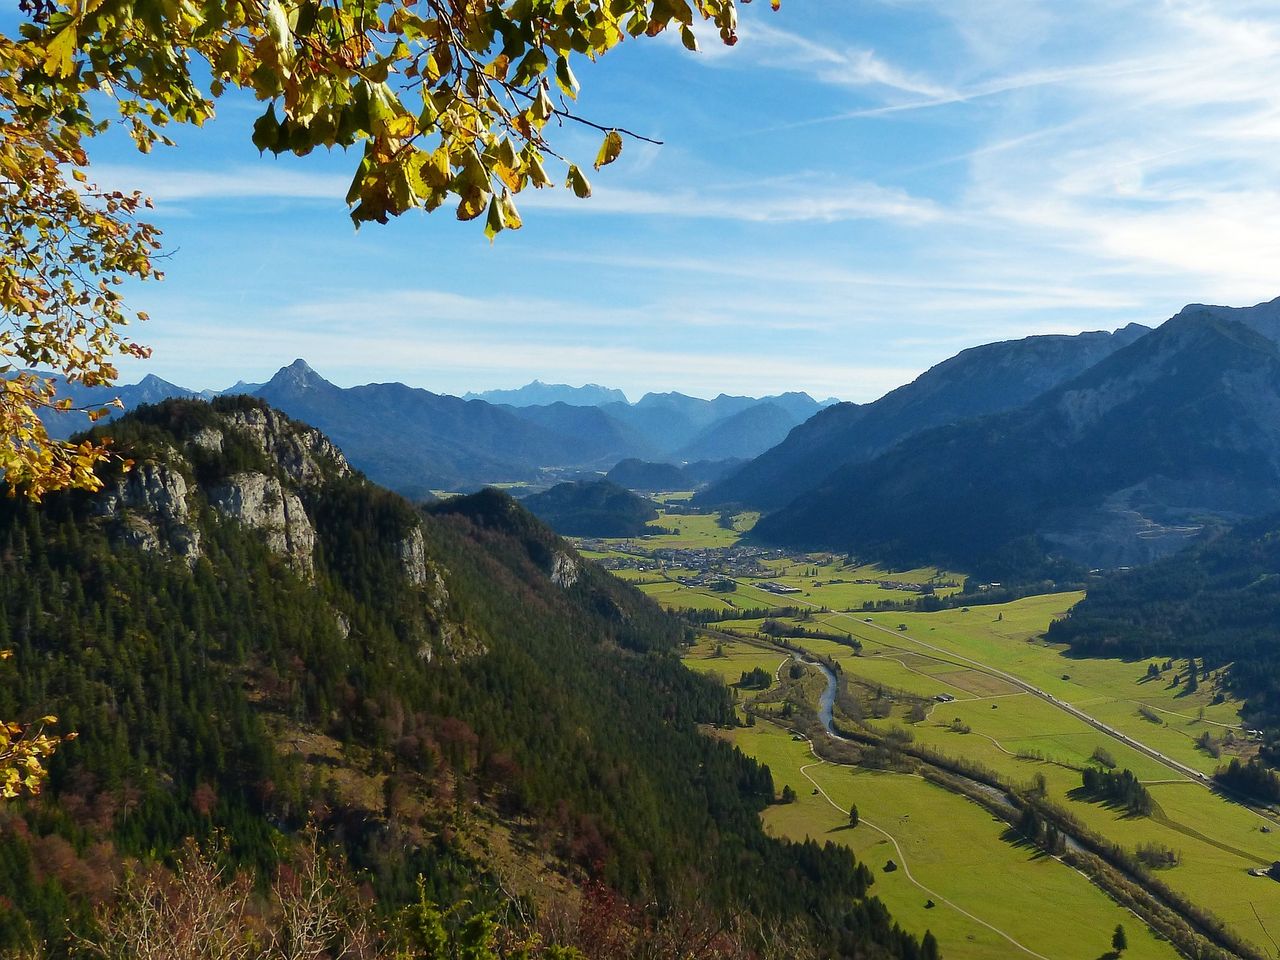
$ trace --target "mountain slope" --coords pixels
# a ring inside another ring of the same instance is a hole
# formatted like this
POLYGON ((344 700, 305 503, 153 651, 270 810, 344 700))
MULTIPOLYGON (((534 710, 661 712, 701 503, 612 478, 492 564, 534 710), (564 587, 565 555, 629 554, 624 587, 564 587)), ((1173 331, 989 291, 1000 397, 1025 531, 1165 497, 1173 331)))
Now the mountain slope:
POLYGON ((1232 686, 1250 698, 1249 710, 1274 726, 1280 716, 1280 648, 1275 641, 1280 620, 1280 514, 1263 518, 1244 522, 1230 531, 1140 569, 1114 574, 1091 586, 1085 599, 1064 618, 1051 624, 1048 635, 1052 641, 1068 643, 1080 655, 1136 659, 1157 655, 1202 658, 1205 672, 1230 663, 1232 686))
POLYGON ((595 406, 576 406, 561 402, 548 405, 535 405, 519 407, 505 407, 517 417, 552 433, 566 441, 567 454, 573 458, 568 465, 589 468, 605 468, 626 457, 648 455, 657 451, 652 439, 642 435, 595 406))
POLYGON ((436 394, 397 383, 367 385, 346 389, 330 384, 299 359, 276 375, 254 394, 294 417, 302 419, 328 434, 374 481, 414 497, 436 488, 452 489, 485 482, 531 479, 543 463, 574 463, 573 442, 498 406, 436 394))
POLYGON ((1131 325, 1113 333, 1086 333, 1075 336, 1039 336, 970 348, 927 371, 912 382, 867 405, 841 404, 826 409, 791 432, 784 441, 697 497, 702 504, 737 503, 774 510, 817 486, 821 480, 843 465, 866 462, 903 439, 927 429, 973 417, 1014 409, 1073 377, 1147 332, 1147 328, 1131 325))
POLYGON ((1189 304, 1178 315, 1205 314, 1222 320, 1239 322, 1274 341, 1280 342, 1280 297, 1273 300, 1246 307, 1235 307, 1199 304, 1189 304))
POLYGON ((785 438, 792 428, 799 422, 791 412, 773 401, 755 404, 716 422, 703 430, 676 454, 678 459, 691 461, 704 460, 722 460, 734 458, 751 458, 774 446, 785 438))
POLYGON ((754 455, 764 450, 778 433, 779 410, 793 426, 816 414, 824 406, 804 393, 790 393, 756 399, 722 394, 710 400, 670 392, 645 394, 635 405, 611 404, 603 408, 609 415, 631 427, 639 435, 645 437, 656 454, 645 455, 654 459, 695 460, 714 460, 732 456, 754 455), (733 436, 733 426, 723 435, 716 435, 714 427, 740 415, 751 417, 750 410, 769 407, 759 424, 762 429, 768 420, 767 433, 754 439, 750 431, 750 420, 733 436), (731 446, 749 453, 726 454, 718 451, 731 446))
MULTIPOLYGON (((774 794, 769 772, 697 727, 731 721, 734 707, 725 688, 685 669, 677 656, 682 630, 649 600, 583 560, 519 505, 496 490, 457 499, 424 513, 355 474, 328 438, 249 397, 148 406, 109 426, 119 448, 137 463, 127 474, 114 465, 100 494, 54 494, 41 506, 13 499, 0 502, 0 639, 16 658, 0 694, 4 716, 56 711, 81 737, 58 752, 41 804, 0 819, 0 950, 7 953, 44 938, 61 958, 67 929, 84 929, 130 858, 165 857, 190 836, 214 841, 229 863, 268 872, 295 831, 311 821, 338 845, 386 909, 416 897, 419 874, 432 897, 500 907, 513 880, 493 859, 503 834, 523 869, 561 885, 591 880, 634 902, 722 917, 753 915, 768 929, 793 929, 825 956, 916 957, 919 949, 865 893, 872 877, 841 848, 775 841, 763 834, 758 813, 774 794)), ((533 905, 556 892, 537 880, 515 890, 533 905)))
MULTIPOLYGON (((199 394, 168 382, 154 375, 148 374, 137 383, 108 387, 87 387, 81 384, 67 382, 64 378, 55 375, 59 396, 71 399, 74 407, 92 409, 104 408, 118 398, 123 405, 123 411, 111 407, 105 420, 113 419, 125 411, 146 404, 154 404, 173 397, 193 398, 199 394)), ((85 414, 77 412, 56 413, 49 412, 42 417, 50 436, 62 439, 89 428, 91 423, 85 414)))
POLYGON ((971 570, 1030 537, 1057 554, 1095 566, 1142 562, 1181 546, 1208 519, 1234 519, 1270 510, 1280 492, 1280 347, 1244 325, 1194 313, 1179 316, 1021 409, 917 434, 869 463, 842 468, 811 492, 759 523, 756 535, 771 542, 830 546, 879 554, 896 561, 941 560, 971 570))

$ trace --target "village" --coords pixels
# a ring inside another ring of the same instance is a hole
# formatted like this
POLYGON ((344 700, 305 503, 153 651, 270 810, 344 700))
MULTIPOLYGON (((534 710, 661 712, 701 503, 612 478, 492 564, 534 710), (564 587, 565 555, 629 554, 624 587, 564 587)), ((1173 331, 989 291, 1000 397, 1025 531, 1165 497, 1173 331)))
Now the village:
MULTIPOLYGON (((678 571, 674 579, 682 585, 720 591, 731 591, 734 580, 751 579, 755 587, 781 596, 803 593, 803 588, 775 578, 788 576, 787 568, 793 565, 804 568, 806 572, 831 564, 833 557, 823 554, 792 554, 784 550, 745 545, 727 547, 661 548, 654 549, 640 540, 610 540, 584 537, 575 542, 580 550, 601 554, 595 562, 607 570, 633 570, 664 575, 678 571)), ((833 585, 848 583, 873 586, 886 590, 920 594, 930 593, 940 587, 959 587, 954 581, 924 583, 893 579, 845 578, 833 577, 828 579, 814 579, 812 586, 833 585)))

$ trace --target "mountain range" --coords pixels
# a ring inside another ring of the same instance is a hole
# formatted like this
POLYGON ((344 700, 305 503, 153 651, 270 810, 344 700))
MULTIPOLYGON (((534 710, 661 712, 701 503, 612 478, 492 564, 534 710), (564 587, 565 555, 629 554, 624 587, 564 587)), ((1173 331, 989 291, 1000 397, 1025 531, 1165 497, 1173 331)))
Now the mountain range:
MULTIPOLYGON (((626 458, 674 463, 747 459, 767 449, 823 406, 804 393, 791 393, 761 399, 723 395, 707 400, 676 393, 648 394, 632 405, 621 392, 597 387, 570 388, 536 383, 515 392, 518 403, 505 404, 444 395, 398 383, 383 383, 344 388, 331 384, 300 359, 281 370, 265 384, 240 383, 224 393, 254 395, 332 435, 353 463, 372 479, 407 496, 422 498, 434 490, 466 490, 503 482, 545 482, 580 471, 604 472, 626 458), (569 396, 543 404, 531 401, 569 396)), ((171 397, 210 397, 212 392, 198 393, 149 375, 136 385, 92 389, 62 383, 64 393, 79 407, 101 407, 118 396, 126 410, 171 397)), ((83 413, 50 414, 47 421, 51 434, 64 437, 89 426, 83 413)))
POLYGON ((1093 332, 1070 336, 1036 336, 970 348, 931 368, 915 380, 868 404, 842 403, 829 407, 791 432, 784 441, 699 495, 698 502, 711 505, 734 503, 762 509, 778 509, 815 487, 841 466, 867 461, 918 432, 964 419, 1013 409, 1027 403, 1148 332, 1148 328, 1133 324, 1115 332, 1093 332))
POLYGON ((517 389, 497 389, 480 392, 469 392, 463 395, 464 400, 481 400, 494 404, 520 407, 549 405, 562 402, 571 406, 599 406, 609 403, 629 403, 624 391, 592 383, 577 387, 564 384, 549 384, 537 379, 517 389))
MULTIPOLYGON (((828 547, 901 563, 942 562, 995 575, 1033 566, 1046 555, 1089 567, 1144 563, 1182 547, 1206 527, 1234 522, 1267 510, 1280 490, 1280 383, 1277 376, 1280 299, 1246 308, 1191 304, 1155 330, 1135 323, 1113 332, 1031 337, 969 348, 873 403, 823 405, 798 392, 757 399, 724 395, 708 400, 675 393, 649 393, 633 404, 596 385, 574 388, 540 383, 489 397, 514 403, 452 397, 395 383, 339 388, 298 360, 264 384, 236 386, 327 432, 368 477, 412 497, 510 480, 540 485, 601 475, 636 490, 709 485, 694 500, 701 507, 744 506, 766 511, 754 534, 761 541, 800 548, 828 547)), ((115 391, 128 406, 192 392, 152 377, 115 391)), ((101 403, 108 391, 72 392, 77 403, 101 403)))
POLYGON ((1265 333, 1274 333, 1280 305, 1273 303, 1246 310, 1191 305, 1160 327, 1108 352, 1097 362, 1019 407, 913 433, 876 457, 844 465, 759 523, 754 535, 770 543, 832 547, 905 563, 932 561, 1009 574, 1031 554, 1048 554, 1091 566, 1114 566, 1145 562, 1183 547, 1207 525, 1224 524, 1272 510, 1280 492, 1280 346, 1265 333))

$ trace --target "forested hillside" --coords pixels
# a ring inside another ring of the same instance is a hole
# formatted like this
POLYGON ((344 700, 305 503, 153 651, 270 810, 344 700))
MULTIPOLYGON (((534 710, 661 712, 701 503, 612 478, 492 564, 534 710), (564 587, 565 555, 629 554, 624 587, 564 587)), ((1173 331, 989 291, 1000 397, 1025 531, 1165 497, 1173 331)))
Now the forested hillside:
POLYGON ((170 858, 187 837, 224 844, 227 860, 267 875, 308 821, 339 844, 371 896, 388 908, 415 898, 419 874, 435 900, 493 902, 518 894, 534 913, 592 881, 657 916, 698 914, 776 949, 780 942, 838 957, 917 957, 921 950, 866 893, 872 876, 839 847, 778 842, 763 835, 757 814, 774 796, 769 771, 699 731, 699 724, 733 722, 727 688, 684 669, 676 658, 682 630, 649 600, 589 565, 509 497, 490 490, 421 512, 354 473, 326 439, 253 399, 148 406, 110 426, 118 448, 137 462, 131 473, 111 473, 102 492, 50 496, 43 505, 0 501, 0 646, 14 651, 0 695, 6 717, 57 713, 80 737, 57 752, 44 797, 0 809, 0 951, 48 939, 50 957, 66 956, 68 930, 87 930, 93 905, 108 901, 128 859, 170 858))
POLYGON ((563 483, 524 499, 523 505, 560 534, 567 536, 602 537, 634 537, 655 532, 647 524, 659 516, 656 504, 629 491, 606 479, 563 483))
POLYGON ((1280 514, 1266 518, 1243 523, 1231 531, 1152 565, 1106 577, 1089 589, 1086 599, 1049 629, 1050 639, 1071 644, 1073 650, 1085 655, 1141 658, 1158 654, 1198 658, 1202 671, 1232 664, 1229 674, 1232 685, 1250 699, 1250 709, 1273 726, 1280 717, 1280 514))

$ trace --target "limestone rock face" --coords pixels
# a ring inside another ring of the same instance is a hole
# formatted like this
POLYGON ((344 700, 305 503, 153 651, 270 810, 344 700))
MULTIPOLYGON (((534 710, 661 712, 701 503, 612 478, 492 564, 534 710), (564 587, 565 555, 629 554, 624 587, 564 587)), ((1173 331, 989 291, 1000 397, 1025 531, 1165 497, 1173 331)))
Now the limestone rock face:
POLYGON ((553 583, 565 589, 571 587, 577 582, 579 575, 578 565, 568 553, 559 552, 554 556, 550 578, 553 583))
POLYGON ((321 481, 329 470, 338 477, 350 475, 352 469, 341 451, 326 437, 318 431, 293 425, 284 415, 273 409, 250 408, 227 414, 227 420, 255 441, 269 461, 279 465, 294 482, 305 485, 321 481))
POLYGON ((314 568, 315 531, 297 494, 283 487, 277 478, 254 472, 236 473, 208 491, 209 503, 219 512, 265 534, 267 546, 276 553, 287 558, 296 570, 310 575, 314 568))
POLYGON ((99 516, 114 518, 118 521, 121 539, 143 550, 157 550, 165 546, 191 563, 200 553, 200 536, 198 528, 189 524, 188 483, 181 473, 167 464, 149 462, 138 465, 106 487, 96 498, 95 511, 99 516))
POLYGON ((428 558, 422 530, 420 526, 414 526, 410 532, 398 545, 402 569, 407 579, 414 585, 422 588, 429 606, 438 611, 444 610, 449 600, 449 592, 444 579, 444 573, 438 565, 428 558))
POLYGON ((204 428, 195 433, 188 442, 195 447, 214 453, 221 453, 223 448, 223 432, 214 428, 204 428))
POLYGON ((401 564, 405 575, 410 582, 416 585, 423 585, 427 583, 429 575, 424 538, 420 527, 414 526, 408 535, 399 543, 399 552, 401 564))

